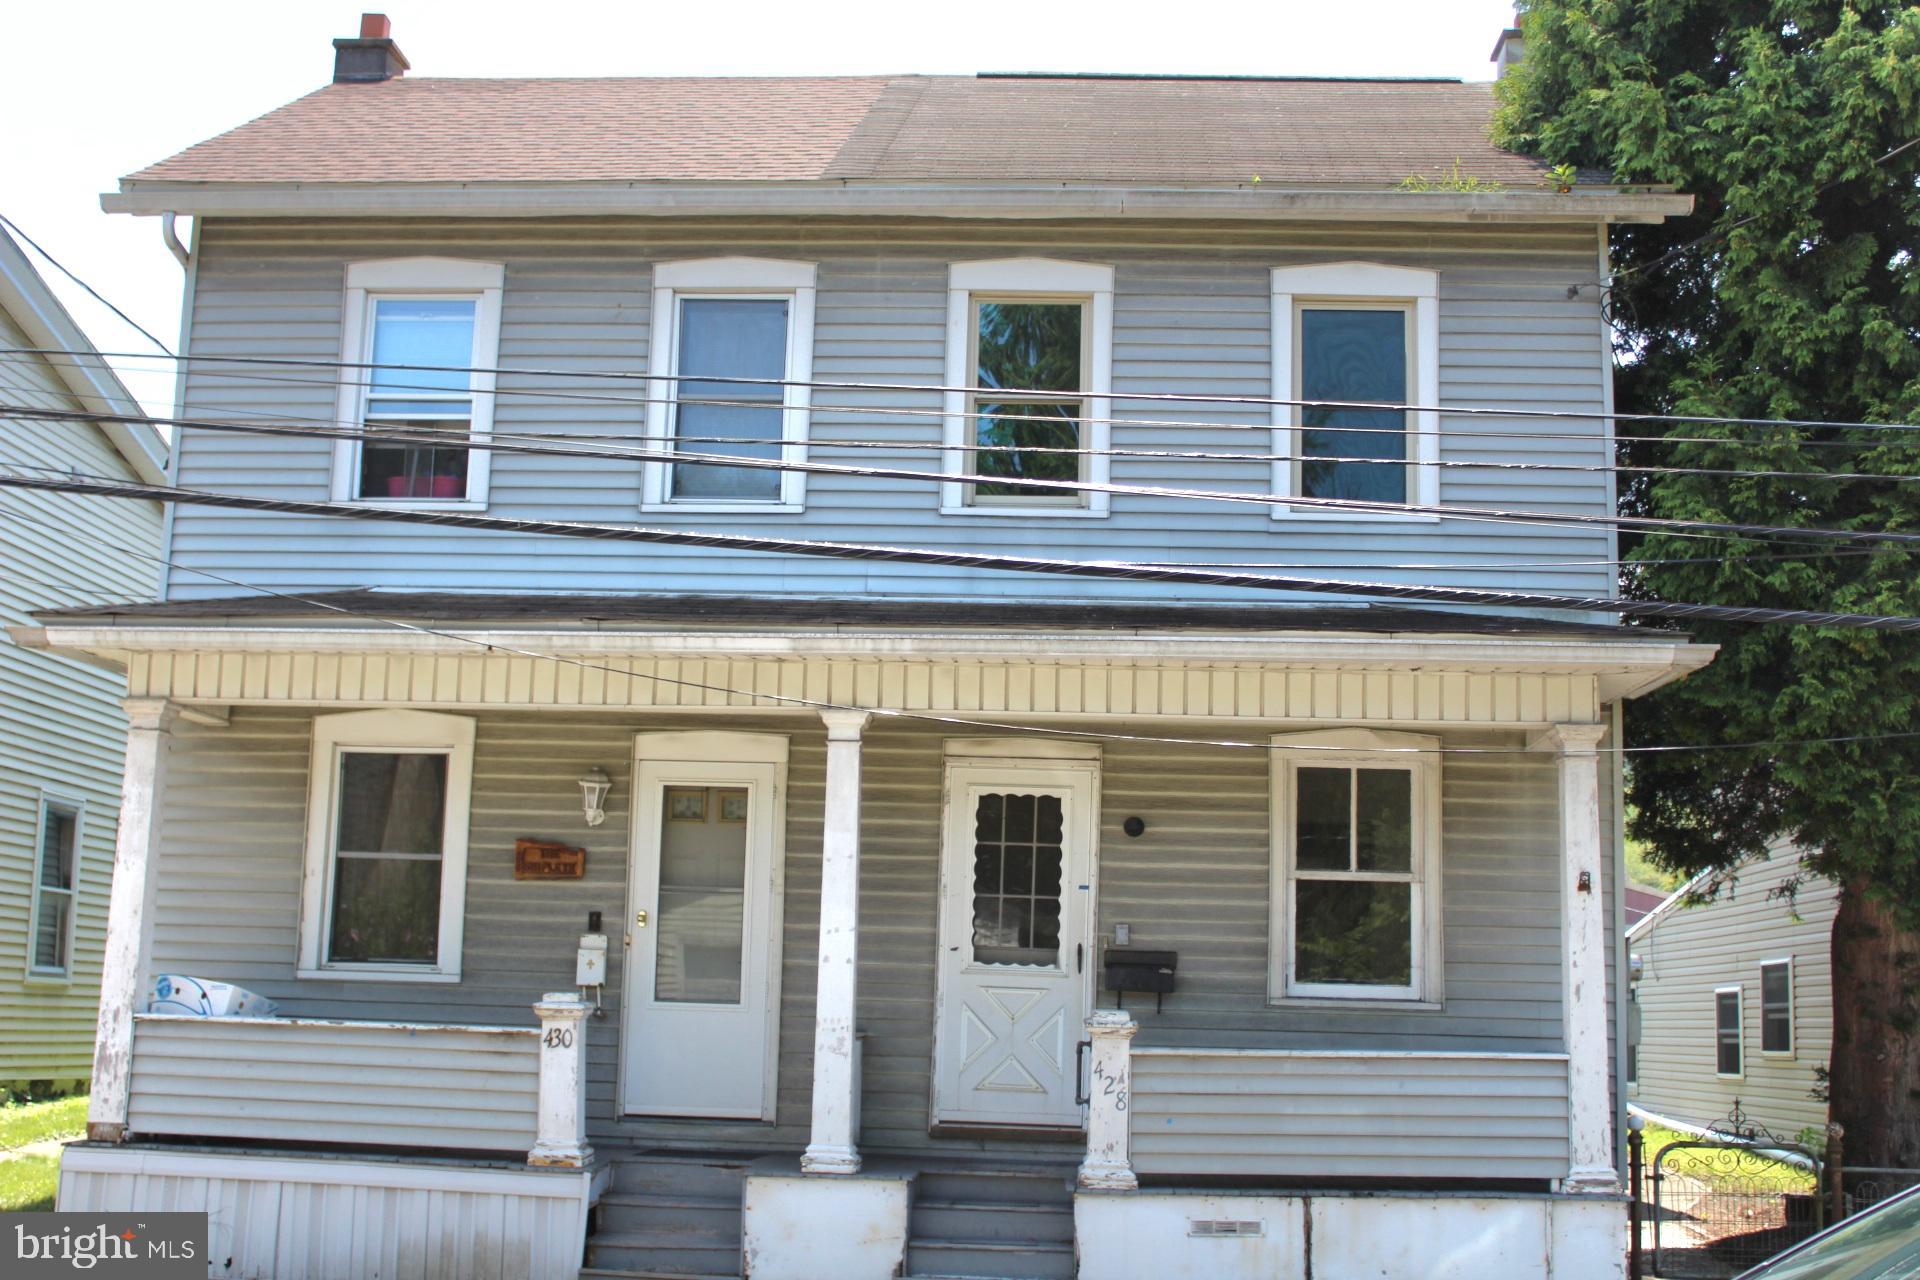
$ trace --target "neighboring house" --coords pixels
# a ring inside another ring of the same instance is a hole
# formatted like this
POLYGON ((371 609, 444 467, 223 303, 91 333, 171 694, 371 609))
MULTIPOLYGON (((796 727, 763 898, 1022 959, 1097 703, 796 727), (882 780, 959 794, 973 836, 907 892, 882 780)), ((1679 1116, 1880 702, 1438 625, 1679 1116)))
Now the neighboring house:
POLYGON ((1624 913, 1627 925, 1630 929, 1659 906, 1668 897, 1664 892, 1629 883, 1624 888, 1624 913))
POLYGON ((1650 1113, 1700 1128, 1725 1119, 1737 1106, 1747 1119, 1789 1139, 1808 1126, 1824 1129, 1828 1118, 1821 1075, 1828 1063, 1832 1040, 1831 937, 1839 890, 1831 881, 1806 875, 1791 849, 1780 849, 1772 857, 1749 860, 1730 872, 1702 873, 1626 933, 1636 975, 1633 994, 1639 1021, 1638 1053, 1630 1055, 1629 1102, 1650 1113))
POLYGON ((377 18, 339 49, 339 83, 124 180, 111 210, 193 216, 185 417, 349 428, 341 440, 186 428, 176 474, 187 489, 333 505, 273 512, 180 504, 164 603, 46 614, 44 644, 131 672, 130 778, 150 810, 122 829, 125 962, 109 984, 88 1142, 65 1153, 62 1208, 206 1207, 235 1275, 573 1275, 662 1273, 828 1276, 1619 1275, 1625 1234, 1617 1161, 1624 1004, 1617 730, 1621 703, 1705 664, 1712 648, 1585 614, 1377 606, 1305 594, 812 555, 804 545, 726 546, 728 534, 1091 560, 1308 564, 1325 576, 1609 595, 1616 542, 1605 524, 1492 523, 1315 505, 1338 497, 1608 515, 1610 347, 1598 289, 1608 225, 1684 212, 1685 196, 1588 184, 1558 195, 1534 163, 1488 146, 1489 85, 1076 77, 414 81, 377 18), (279 1018, 194 1019, 142 1012, 156 972, 234 983, 278 1003, 279 1018), (578 520, 662 531, 651 545, 419 520, 578 520), (1297 417, 1265 399, 1385 400, 1414 406, 1297 417), (1437 404, 1587 412, 1488 426, 1437 404), (1290 497, 1247 505, 1128 491, 1153 484, 1290 497), (1456 163, 1501 191, 1401 190, 1456 163), (1474 467, 1524 456, 1568 471, 1474 467))
MULTIPOLYGON (((0 1090, 62 1091, 85 1087, 91 1069, 127 725, 124 677, 69 656, 31 651, 0 631, 0 1090)), ((140 414, 137 403, 94 350, 12 239, 0 233, 0 369, 0 471, 75 472, 149 484, 165 481, 165 443, 147 423, 34 420, 18 410, 93 411, 125 418, 140 414)), ((0 489, 0 627, 27 625, 36 610, 153 597, 163 516, 159 502, 0 489)))

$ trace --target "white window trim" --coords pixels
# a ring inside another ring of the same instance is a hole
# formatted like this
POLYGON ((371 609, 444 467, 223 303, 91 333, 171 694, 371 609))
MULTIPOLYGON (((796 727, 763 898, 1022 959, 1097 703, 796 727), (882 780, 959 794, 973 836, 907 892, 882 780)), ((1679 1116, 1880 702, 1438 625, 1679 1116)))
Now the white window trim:
MULTIPOLYGON (((1110 459, 1104 452, 1110 447, 1112 407, 1113 292, 1114 269, 1111 265, 1038 258, 1017 258, 949 264, 942 469, 948 476, 975 472, 974 454, 966 448, 970 435, 965 406, 977 373, 968 363, 973 341, 973 295, 1033 295, 1038 299, 1089 298, 1090 332, 1086 340, 1085 398, 1093 421, 1084 423, 1080 447, 1095 451, 1086 458, 1085 476, 1096 487, 1110 483, 1110 459)), ((946 480, 939 485, 940 514, 976 517, 1025 518, 1105 518, 1110 511, 1110 495, 1102 490, 1083 491, 1085 502, 1079 506, 1028 504, 969 504, 966 483, 946 480)))
MULTIPOLYGON (((1432 406, 1439 404, 1438 272, 1363 262, 1343 262, 1308 266, 1276 268, 1271 271, 1271 343, 1272 399, 1281 402, 1299 398, 1295 317, 1299 304, 1383 303, 1412 306, 1412 335, 1410 404, 1432 406)), ((1438 501, 1438 468, 1430 464, 1439 460, 1439 413, 1429 409, 1410 413, 1408 498, 1411 505, 1432 506, 1438 501)), ((1439 516, 1407 512, 1351 512, 1304 505, 1275 504, 1269 508, 1272 519, 1294 521, 1305 519, 1374 522, 1438 523, 1439 516)), ((1276 402, 1271 410, 1273 453, 1286 459, 1301 455, 1298 406, 1276 402)), ((1293 462, 1277 461, 1272 464, 1271 492, 1298 497, 1293 462)))
POLYGON ((75 939, 82 879, 87 808, 86 801, 50 791, 42 790, 38 793, 30 869, 31 891, 23 975, 26 981, 33 984, 64 985, 73 981, 75 939), (34 964, 42 896, 41 865, 48 813, 53 808, 71 813, 74 825, 72 883, 63 952, 67 964, 61 968, 42 967, 34 964))
POLYGON ((1791 955, 1760 960, 1759 964, 1760 976, 1760 1050, 1762 1057, 1789 1060, 1797 1057, 1796 978, 1794 959, 1791 955), (1787 972, 1787 1048, 1783 1050, 1767 1050, 1766 1045, 1766 1017, 1767 1013, 1765 972, 1768 968, 1784 966, 1787 972))
MULTIPOLYGON (((735 256, 659 263, 654 266, 652 315, 649 342, 647 429, 650 451, 670 452, 674 423, 671 402, 677 399, 678 324, 679 302, 685 298, 716 297, 782 299, 790 302, 784 376, 788 381, 782 403, 782 461, 794 466, 807 461, 810 417, 813 358, 817 268, 815 263, 735 256)), ((804 510, 806 472, 781 471, 778 501, 711 501, 670 498, 671 462, 661 458, 643 464, 643 513, 796 514, 804 510)))
POLYGON ((1273 735, 1270 756, 1270 937, 1268 1004, 1320 1008, 1389 1008, 1430 1011, 1444 1007, 1444 978, 1442 918, 1439 737, 1360 728, 1273 735), (1294 770, 1315 765, 1334 767, 1387 767, 1412 771, 1414 862, 1412 980, 1407 987, 1363 987, 1346 984, 1304 984, 1293 981, 1292 935, 1294 815, 1292 802, 1294 770))
POLYGON ((1712 1037, 1714 1072, 1716 1078, 1738 1080, 1744 1079, 1747 1056, 1744 1039, 1744 986, 1736 984, 1714 988, 1712 1018, 1712 1037), (1726 1073, 1719 1070, 1719 1053, 1721 1041, 1719 1015, 1719 997, 1731 993, 1735 998, 1735 1029, 1740 1061, 1740 1070, 1733 1073, 1726 1073))
POLYGON ((372 371, 351 367, 370 358, 373 298, 460 297, 476 301, 471 376, 472 409, 466 498, 458 499, 364 497, 358 493, 361 442, 350 439, 337 440, 333 450, 332 501, 375 507, 483 512, 488 504, 492 450, 480 446, 492 439, 501 311, 505 271, 504 264, 434 257, 362 261, 347 265, 341 347, 342 379, 337 398, 337 422, 344 429, 358 431, 363 424, 372 371))
POLYGON ((297 978, 450 983, 460 980, 464 921, 475 722, 469 717, 408 710, 383 709, 317 716, 314 723, 301 902, 301 922, 297 978), (326 960, 340 757, 346 750, 439 750, 448 753, 446 808, 444 816, 437 963, 433 965, 333 962, 326 960))

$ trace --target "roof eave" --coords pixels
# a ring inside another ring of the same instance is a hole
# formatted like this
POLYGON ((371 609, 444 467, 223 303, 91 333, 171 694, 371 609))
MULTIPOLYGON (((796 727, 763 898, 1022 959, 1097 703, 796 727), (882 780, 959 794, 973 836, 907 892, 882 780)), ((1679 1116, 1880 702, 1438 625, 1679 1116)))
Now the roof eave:
POLYGON ((268 183, 128 180, 100 201, 108 213, 226 217, 364 217, 393 216, 480 217, 634 216, 643 217, 834 216, 963 219, 1064 219, 1299 221, 1513 222, 1656 223, 1691 212, 1692 197, 1671 192, 1618 190, 1446 192, 1287 187, 1279 184, 1211 186, 1056 182, 670 181, 523 183, 268 183))

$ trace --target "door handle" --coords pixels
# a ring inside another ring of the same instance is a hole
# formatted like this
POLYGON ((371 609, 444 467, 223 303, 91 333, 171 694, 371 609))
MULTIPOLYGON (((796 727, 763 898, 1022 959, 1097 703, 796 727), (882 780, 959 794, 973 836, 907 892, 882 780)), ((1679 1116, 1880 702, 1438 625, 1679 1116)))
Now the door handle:
POLYGON ((1090 1096, 1083 1087, 1082 1082, 1084 1078, 1084 1057, 1091 1047, 1091 1040, 1087 1040, 1076 1043, 1075 1094, 1075 1106, 1084 1106, 1090 1103, 1090 1096))
POLYGON ((641 909, 636 912, 635 921, 636 926, 642 928, 647 927, 649 914, 647 910, 641 909))
POLYGON ((1076 973, 1084 973, 1084 943, 1076 943, 1076 973))

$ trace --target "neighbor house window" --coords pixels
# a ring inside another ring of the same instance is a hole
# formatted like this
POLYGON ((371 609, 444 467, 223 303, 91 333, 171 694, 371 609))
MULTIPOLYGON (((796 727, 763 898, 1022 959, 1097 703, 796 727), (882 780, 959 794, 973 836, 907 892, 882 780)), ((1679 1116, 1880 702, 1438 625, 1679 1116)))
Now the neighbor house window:
POLYGON ((673 455, 646 463, 643 508, 747 513, 796 512, 804 505, 805 473, 772 465, 727 465, 721 462, 680 460, 679 455, 743 459, 759 464, 804 463, 811 392, 815 265, 743 257, 660 263, 655 267, 650 359, 649 450, 673 455))
POLYGON ((1110 476, 1107 457, 1112 328, 1112 267, 1037 259, 953 264, 949 275, 946 470, 982 479, 942 484, 942 510, 951 513, 1106 514, 1108 494, 1070 487, 1075 484, 1104 485, 1110 476), (1035 482, 1068 482, 1068 488, 1035 482))
POLYGON ((1363 999, 1430 1003, 1439 997, 1438 741, 1428 736, 1364 731, 1284 735, 1274 737, 1272 799, 1274 830, 1274 997, 1284 999, 1363 999))
POLYGON ((77 895, 83 805, 45 798, 40 805, 33 888, 29 974, 51 977, 69 977, 77 895))
POLYGON ((1715 993, 1715 1038, 1716 1074, 1725 1077, 1740 1077, 1743 1072, 1742 1014, 1742 991, 1738 986, 1717 989, 1715 993))
POLYGON ((1792 959, 1763 962, 1760 967, 1762 1054, 1791 1055, 1794 1051, 1793 996, 1792 959))
POLYGON ((1437 272, 1363 263, 1275 269, 1272 273, 1274 491, 1278 494, 1318 500, 1343 500, 1380 505, 1355 512, 1309 502, 1273 507, 1275 518, 1315 514, 1351 519, 1418 515, 1392 508, 1433 505, 1438 491, 1431 462, 1438 458, 1438 416, 1428 408, 1438 400, 1437 272), (1301 401, 1366 403, 1364 408, 1301 401))
POLYGON ((489 450, 472 447, 491 438, 503 267, 498 264, 426 258, 351 264, 347 271, 339 413, 342 425, 363 430, 366 436, 336 443, 334 497, 339 500, 410 506, 476 508, 485 506, 490 469, 489 450))
POLYGON ((474 733, 472 719, 412 711, 368 711, 318 717, 315 722, 302 914, 301 975, 454 981, 460 972, 468 819, 474 733))

